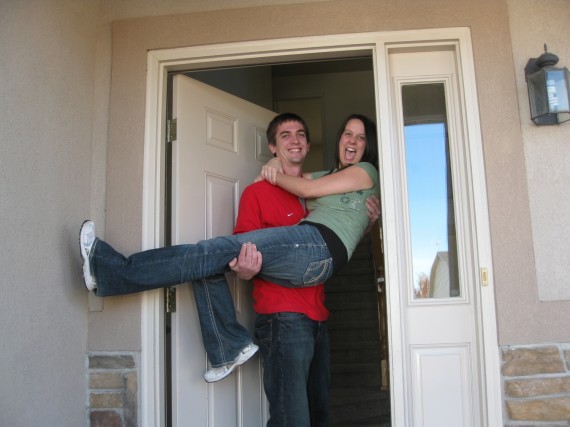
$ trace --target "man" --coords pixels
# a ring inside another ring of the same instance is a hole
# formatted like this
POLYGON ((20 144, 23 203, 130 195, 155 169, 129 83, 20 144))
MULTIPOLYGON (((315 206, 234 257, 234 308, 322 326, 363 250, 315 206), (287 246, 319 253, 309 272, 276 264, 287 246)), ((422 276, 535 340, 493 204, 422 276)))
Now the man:
MULTIPOLYGON (((265 392, 269 403, 270 419, 267 426, 328 426, 328 387, 330 382, 328 336, 326 322, 329 313, 324 304, 324 284, 305 288, 287 288, 253 277, 254 308, 257 314, 255 334, 261 348, 265 392)), ((193 284, 205 347, 213 368, 204 374, 207 381, 216 381, 223 378, 252 355, 255 349, 247 332, 235 319, 231 296, 223 275, 193 284), (217 304, 209 303, 215 299, 217 304)), ((282 189, 265 181, 261 181, 247 186, 241 197, 237 220, 234 232, 239 233, 261 228, 294 225, 306 216, 304 201, 282 189)), ((297 176, 302 175, 302 164, 309 150, 310 141, 306 124, 302 118, 287 112, 274 118, 267 128, 269 150, 281 160, 285 173, 297 176)), ((241 279, 249 280, 261 269, 262 256, 253 245, 247 245, 243 249, 238 260, 229 265, 241 279)))
MULTIPOLYGON (((324 304, 325 296, 323 284, 305 288, 287 288, 253 277, 254 308, 257 314, 255 334, 261 349, 265 392, 269 403, 270 418, 266 427, 278 427, 329 426, 329 410, 328 391, 330 380, 329 342, 326 322, 329 313, 324 304)), ((233 304, 227 285, 222 287, 226 279, 222 276, 193 284, 206 349, 213 367, 204 375, 207 381, 216 381, 223 378, 254 354, 256 349, 247 332, 235 319, 233 304), (216 304, 208 303, 216 298, 216 304), (219 304, 222 299, 226 305, 219 304)), ((235 233, 240 233, 262 228, 295 225, 306 216, 304 201, 280 188, 265 181, 261 181, 247 186, 241 197, 235 233)), ((309 150, 310 140, 308 129, 303 119, 295 114, 285 113, 275 117, 268 126, 267 134, 270 151, 281 160, 284 173, 296 176, 302 175, 302 164, 309 150)), ((249 280, 261 269, 262 255, 257 252, 254 245, 244 245, 239 258, 229 265, 241 279, 249 280)), ((378 218, 379 207, 376 199, 369 206, 369 215, 374 221, 378 218)))
MULTIPOLYGON (((326 322, 329 313, 324 304, 325 296, 323 284, 305 288, 286 288, 255 277, 253 283, 254 308, 257 314, 255 333, 262 357, 265 394, 269 402, 270 417, 267 426, 329 426, 328 390, 330 381, 329 340, 326 322)), ((262 228, 295 225, 306 216, 304 201, 282 189, 265 181, 260 181, 247 187, 241 197, 235 232, 240 233, 262 228)), ((302 118, 292 113, 279 114, 269 125, 267 132, 270 151, 281 161, 284 173, 296 176, 302 176, 302 164, 309 150, 310 139, 308 129, 302 118)))

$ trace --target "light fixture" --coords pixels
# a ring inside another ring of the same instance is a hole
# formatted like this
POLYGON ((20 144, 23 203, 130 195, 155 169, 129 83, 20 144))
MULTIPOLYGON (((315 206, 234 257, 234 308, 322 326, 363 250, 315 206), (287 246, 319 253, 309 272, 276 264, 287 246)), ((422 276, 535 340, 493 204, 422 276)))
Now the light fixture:
POLYGON ((532 121, 537 125, 550 125, 559 124, 564 122, 570 120, 570 75, 569 71, 566 67, 560 68, 555 67, 559 60, 558 56, 547 51, 547 47, 545 43, 543 54, 537 58, 530 58, 525 68, 525 77, 527 82, 530 105, 531 117, 532 121))

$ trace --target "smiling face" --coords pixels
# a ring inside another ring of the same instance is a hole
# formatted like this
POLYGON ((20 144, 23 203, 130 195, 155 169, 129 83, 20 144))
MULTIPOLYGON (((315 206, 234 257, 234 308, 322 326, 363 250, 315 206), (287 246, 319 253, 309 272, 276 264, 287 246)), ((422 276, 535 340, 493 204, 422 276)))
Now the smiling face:
POLYGON ((305 129, 302 123, 295 121, 288 121, 278 125, 275 135, 275 144, 269 144, 269 150, 279 158, 286 174, 289 168, 300 168, 305 158, 309 151, 309 146, 305 129))
POLYGON ((364 124, 358 119, 350 119, 347 123, 339 140, 339 169, 359 162, 363 157, 366 147, 366 140, 364 124))

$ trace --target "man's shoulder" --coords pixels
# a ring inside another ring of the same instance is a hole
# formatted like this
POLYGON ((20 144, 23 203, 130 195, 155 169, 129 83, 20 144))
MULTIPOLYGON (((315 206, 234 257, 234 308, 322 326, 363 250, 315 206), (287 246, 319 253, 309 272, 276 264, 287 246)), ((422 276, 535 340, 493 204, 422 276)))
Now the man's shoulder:
POLYGON ((261 181, 254 182, 250 184, 246 187, 244 191, 257 191, 261 189, 272 187, 274 186, 269 183, 269 182, 265 180, 261 180, 261 181))
POLYGON ((255 182, 247 186, 244 191, 244 194, 255 195, 265 195, 272 194, 270 195, 280 196, 284 193, 287 194, 291 194, 284 190, 279 187, 268 182, 268 181, 263 180, 261 181, 255 182))

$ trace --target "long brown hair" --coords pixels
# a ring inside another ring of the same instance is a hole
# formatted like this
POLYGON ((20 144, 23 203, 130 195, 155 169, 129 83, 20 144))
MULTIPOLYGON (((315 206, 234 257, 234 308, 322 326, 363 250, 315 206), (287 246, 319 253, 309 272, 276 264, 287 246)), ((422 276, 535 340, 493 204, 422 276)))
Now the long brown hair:
POLYGON ((361 162, 367 162, 372 164, 378 170, 378 154, 377 131, 376 124, 366 116, 362 114, 356 114, 356 113, 348 116, 341 125, 337 133, 336 140, 336 145, 337 145, 333 167, 331 171, 340 167, 340 162, 339 143, 348 122, 354 119, 360 120, 364 125, 366 144, 364 153, 361 162))

